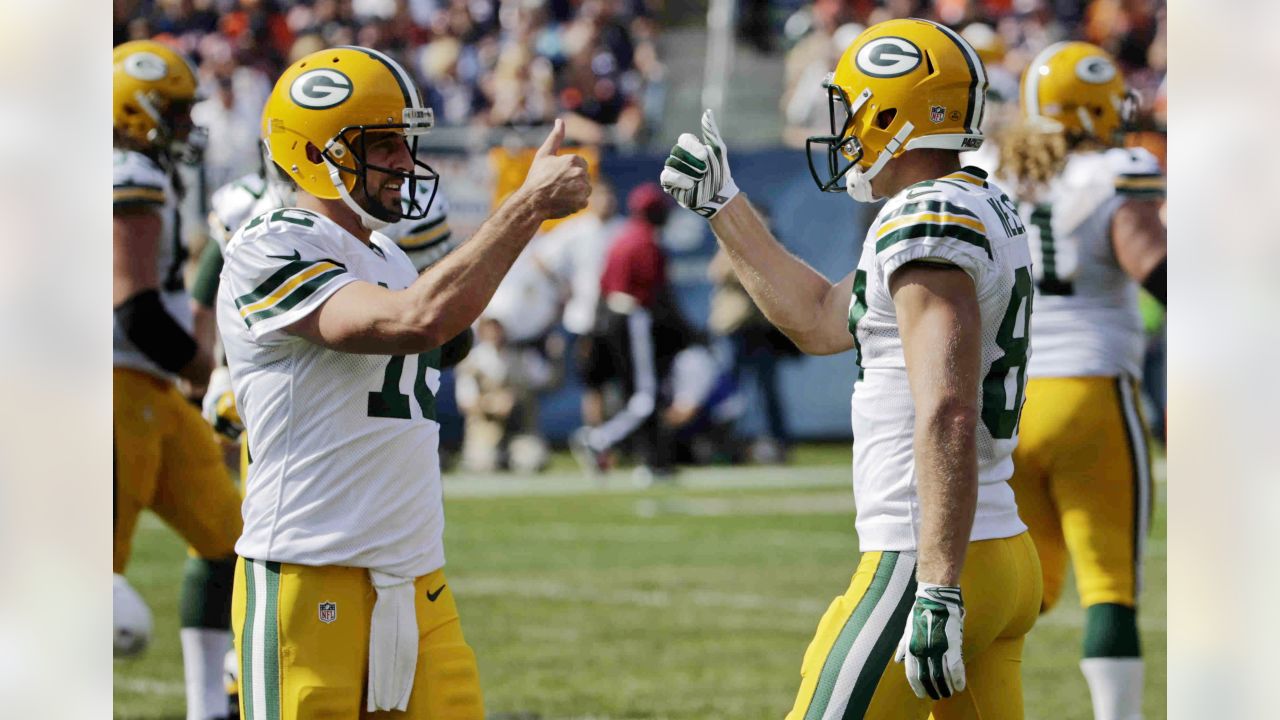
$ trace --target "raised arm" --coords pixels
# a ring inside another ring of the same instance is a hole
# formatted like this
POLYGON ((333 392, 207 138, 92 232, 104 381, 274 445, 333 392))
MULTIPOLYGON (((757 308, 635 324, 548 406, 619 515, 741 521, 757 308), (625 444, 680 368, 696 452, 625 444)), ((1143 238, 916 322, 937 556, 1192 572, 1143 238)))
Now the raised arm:
POLYGON ((290 326, 288 331, 325 347, 348 352, 398 354, 420 352, 439 347, 471 325, 487 305, 502 278, 544 220, 564 217, 584 207, 590 192, 586 161, 577 155, 556 155, 564 136, 564 123, 559 120, 538 152, 523 185, 494 212, 473 237, 423 273, 415 283, 405 290, 393 291, 365 282, 351 282, 335 292, 319 309, 290 326))
POLYGON ((765 316, 794 342, 799 349, 809 354, 832 354, 853 348, 853 336, 848 332, 847 314, 852 292, 852 274, 836 286, 781 245, 738 189, 731 176, 726 148, 711 111, 702 114, 702 139, 687 133, 681 135, 666 162, 660 180, 663 188, 680 204, 709 219, 711 227, 728 257, 738 278, 765 316))
POLYGON ((1167 297, 1166 282, 1167 228, 1160 215, 1161 200, 1132 198, 1125 201, 1116 211, 1112 218, 1111 233, 1113 247, 1118 264, 1131 277, 1138 282, 1164 305, 1167 297))
POLYGON ((835 285, 799 258, 787 251, 773 235, 741 192, 710 219, 711 228, 720 242, 739 280, 769 321, 785 334, 804 352, 817 355, 833 354, 853 348, 853 338, 848 329, 847 313, 852 294, 852 275, 835 285))
POLYGON ((981 323, 974 283, 968 274, 956 267, 915 262, 903 266, 890 277, 890 288, 899 325, 909 384, 915 408, 915 472, 921 509, 917 579, 921 582, 958 587, 977 502, 977 458, 976 441, 981 355, 981 323))

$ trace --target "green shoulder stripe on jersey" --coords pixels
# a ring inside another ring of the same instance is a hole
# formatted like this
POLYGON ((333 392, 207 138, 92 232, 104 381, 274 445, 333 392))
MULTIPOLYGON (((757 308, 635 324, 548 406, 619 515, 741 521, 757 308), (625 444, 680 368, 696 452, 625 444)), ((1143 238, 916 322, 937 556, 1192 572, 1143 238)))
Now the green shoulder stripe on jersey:
POLYGON ((900 242, 912 239, 925 238, 941 238, 958 240, 980 248, 987 254, 989 258, 993 258, 993 253, 989 242, 985 235, 962 225, 946 223, 917 223, 903 227, 886 234, 877 241, 875 252, 879 253, 900 242))
POLYGON ((277 302, 265 308, 247 314, 244 318, 247 326, 251 327, 256 323, 279 315, 284 313, 301 303, 332 280, 346 273, 345 268, 336 268, 321 273, 301 284, 290 292, 277 302))
POLYGON ((1115 188, 1117 193, 1126 196, 1144 198, 1153 198, 1164 197, 1166 190, 1166 179, 1162 174, 1156 173, 1149 174, 1127 174, 1118 176, 1115 181, 1115 188))
POLYGON ((447 217, 443 215, 442 216, 422 222, 412 228, 406 233, 406 237, 411 237, 433 229, 446 221, 447 217))
POLYGON ((410 234, 397 241, 397 245, 405 251, 419 251, 437 245, 451 237, 451 230, 447 224, 440 223, 435 225, 429 230, 423 232, 410 234))
POLYGON ((266 187, 264 182, 263 190, 255 190, 245 183, 238 180, 234 182, 234 186, 243 190, 255 199, 260 199, 265 191, 266 187))
POLYGON ((916 202, 908 202, 895 211, 883 218, 882 225, 900 217, 921 213, 945 214, 954 215, 978 219, 978 215, 972 211, 960 205, 942 200, 923 200, 916 202))
POLYGON ((151 183, 121 182, 123 183, 113 183, 113 190, 118 191, 126 190, 147 189, 159 191, 163 192, 164 186, 151 183))
MULTIPOLYGON (((299 259, 285 264, 260 284, 252 291, 235 299, 236 307, 240 308, 258 302, 269 295, 292 276, 316 263, 316 261, 304 261, 299 259)), ((335 264, 342 265, 329 259, 335 264)))
POLYGON ((117 184, 113 186, 113 205, 130 205, 134 204, 161 205, 166 202, 166 191, 161 187, 148 184, 117 184))

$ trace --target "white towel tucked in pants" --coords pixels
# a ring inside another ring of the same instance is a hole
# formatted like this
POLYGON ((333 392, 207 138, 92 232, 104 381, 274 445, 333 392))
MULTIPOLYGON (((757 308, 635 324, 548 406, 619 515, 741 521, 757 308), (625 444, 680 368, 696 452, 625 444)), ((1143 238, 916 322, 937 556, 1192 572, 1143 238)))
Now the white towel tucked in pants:
POLYGON ((419 641, 416 616, 414 579, 380 572, 370 569, 370 577, 376 591, 376 599, 371 616, 367 711, 399 710, 403 711, 407 709, 415 675, 419 641))

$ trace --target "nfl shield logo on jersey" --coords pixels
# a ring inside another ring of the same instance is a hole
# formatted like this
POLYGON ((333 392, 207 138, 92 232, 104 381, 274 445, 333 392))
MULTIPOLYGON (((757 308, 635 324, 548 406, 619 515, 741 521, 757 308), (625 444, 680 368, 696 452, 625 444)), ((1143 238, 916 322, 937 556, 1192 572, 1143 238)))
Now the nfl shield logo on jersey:
POLYGON ((932 105, 930 109, 930 119, 933 123, 937 124, 942 122, 945 116, 946 109, 944 106, 936 105, 932 105))
POLYGON ((319 603, 318 615, 320 621, 327 624, 335 621, 337 612, 336 607, 336 603, 327 601, 319 603))

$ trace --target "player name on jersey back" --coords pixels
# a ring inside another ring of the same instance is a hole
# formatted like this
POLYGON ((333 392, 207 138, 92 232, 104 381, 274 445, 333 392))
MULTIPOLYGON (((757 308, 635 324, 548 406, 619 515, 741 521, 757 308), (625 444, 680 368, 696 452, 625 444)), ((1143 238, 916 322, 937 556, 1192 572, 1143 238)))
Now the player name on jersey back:
POLYGON ((977 168, 967 169, 904 189, 884 205, 866 236, 855 277, 849 321, 861 370, 853 392, 851 413, 855 446, 853 473, 857 529, 862 550, 903 551, 916 549, 920 514, 914 467, 914 409, 889 280, 895 271, 911 261, 958 266, 972 278, 979 303, 982 339, 980 418, 976 429, 979 491, 971 540, 1010 537, 1023 531, 1009 483, 1025 384, 1032 299, 1030 259, 1024 227, 1011 200, 977 168))
POLYGON ((313 311, 347 283, 362 281, 398 290, 408 287, 418 276, 412 263, 392 241, 375 231, 368 246, 325 217, 295 208, 283 208, 253 218, 228 243, 217 304, 218 320, 240 412, 245 422, 251 459, 244 506, 245 529, 236 549, 243 557, 301 564, 367 567, 405 576, 419 576, 443 566, 443 522, 435 397, 440 382, 439 350, 410 355, 355 354, 330 350, 285 332, 287 327, 313 311))

